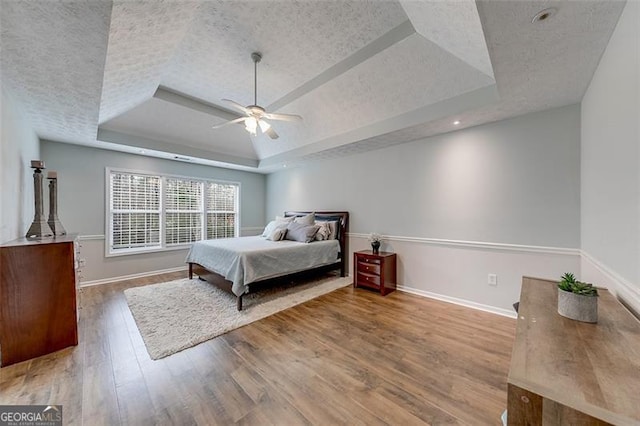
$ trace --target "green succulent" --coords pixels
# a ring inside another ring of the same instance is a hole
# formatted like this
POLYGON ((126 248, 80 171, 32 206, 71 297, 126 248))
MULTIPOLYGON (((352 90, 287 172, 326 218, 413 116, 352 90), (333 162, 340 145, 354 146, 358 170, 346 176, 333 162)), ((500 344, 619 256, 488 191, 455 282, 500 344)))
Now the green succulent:
POLYGON ((598 296, 597 289, 592 284, 583 282, 576 280, 574 274, 570 273, 565 273, 561 278, 560 282, 558 283, 558 287, 562 290, 573 293, 588 296, 598 296))

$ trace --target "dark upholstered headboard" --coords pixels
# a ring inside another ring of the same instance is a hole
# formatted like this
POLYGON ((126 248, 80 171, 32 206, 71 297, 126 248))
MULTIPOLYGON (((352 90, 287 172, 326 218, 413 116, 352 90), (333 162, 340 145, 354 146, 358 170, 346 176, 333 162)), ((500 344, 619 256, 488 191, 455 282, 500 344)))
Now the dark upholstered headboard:
POLYGON ((338 221, 339 227, 337 239, 338 238, 340 246, 340 257, 343 265, 342 267, 344 273, 346 270, 346 259, 348 255, 346 244, 346 235, 348 231, 349 213, 345 211, 285 211, 284 213, 285 217, 298 216, 303 216, 314 212, 317 221, 338 221))

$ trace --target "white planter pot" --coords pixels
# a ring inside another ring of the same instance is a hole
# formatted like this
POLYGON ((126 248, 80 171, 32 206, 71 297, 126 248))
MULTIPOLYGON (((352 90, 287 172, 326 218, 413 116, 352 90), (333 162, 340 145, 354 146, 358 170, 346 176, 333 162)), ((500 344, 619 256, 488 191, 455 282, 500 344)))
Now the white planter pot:
POLYGON ((558 288, 558 313, 563 316, 574 320, 591 323, 597 323, 598 311, 597 306, 598 296, 587 296, 565 291, 558 288))

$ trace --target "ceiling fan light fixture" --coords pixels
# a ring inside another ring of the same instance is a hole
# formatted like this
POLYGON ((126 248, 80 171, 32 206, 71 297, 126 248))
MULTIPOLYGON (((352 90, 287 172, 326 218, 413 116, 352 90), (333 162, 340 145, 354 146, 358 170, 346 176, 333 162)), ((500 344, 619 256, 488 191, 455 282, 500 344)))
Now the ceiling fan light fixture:
POLYGON ((247 117, 245 120, 245 128, 251 135, 256 136, 257 132, 257 121, 255 117, 247 117))

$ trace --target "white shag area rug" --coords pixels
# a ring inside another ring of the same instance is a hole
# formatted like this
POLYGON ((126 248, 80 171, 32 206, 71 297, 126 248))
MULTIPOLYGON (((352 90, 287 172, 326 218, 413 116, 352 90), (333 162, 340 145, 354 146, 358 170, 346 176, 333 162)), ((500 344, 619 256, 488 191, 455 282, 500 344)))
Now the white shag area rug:
POLYGON ((312 279, 278 286, 243 296, 243 311, 237 311, 235 296, 213 285, 198 279, 183 279, 157 284, 127 289, 124 294, 150 356, 154 360, 165 357, 240 327, 314 298, 351 284, 351 278, 332 275, 324 275, 312 279))

